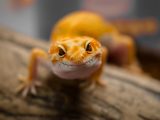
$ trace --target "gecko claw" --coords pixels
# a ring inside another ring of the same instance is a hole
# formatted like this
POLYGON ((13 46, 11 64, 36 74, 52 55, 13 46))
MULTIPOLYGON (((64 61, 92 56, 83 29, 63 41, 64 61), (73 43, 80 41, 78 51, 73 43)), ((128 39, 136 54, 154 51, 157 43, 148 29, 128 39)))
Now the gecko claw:
POLYGON ((22 76, 19 76, 18 78, 21 82, 19 86, 17 87, 16 91, 21 93, 22 97, 25 97, 30 93, 35 95, 37 92, 36 88, 37 86, 41 86, 41 83, 39 81, 35 80, 30 80, 22 76))

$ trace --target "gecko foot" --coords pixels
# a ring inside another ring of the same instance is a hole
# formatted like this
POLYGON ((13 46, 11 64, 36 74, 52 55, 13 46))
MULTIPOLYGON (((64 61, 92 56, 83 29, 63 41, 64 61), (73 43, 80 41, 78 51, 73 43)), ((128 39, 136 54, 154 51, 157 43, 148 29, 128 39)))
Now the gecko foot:
POLYGON ((21 93, 22 95, 22 97, 26 97, 29 93, 34 94, 36 94, 37 93, 36 88, 36 86, 41 86, 41 83, 39 81, 35 80, 30 80, 25 77, 21 76, 18 76, 18 78, 21 82, 21 83, 16 89, 16 91, 21 93))

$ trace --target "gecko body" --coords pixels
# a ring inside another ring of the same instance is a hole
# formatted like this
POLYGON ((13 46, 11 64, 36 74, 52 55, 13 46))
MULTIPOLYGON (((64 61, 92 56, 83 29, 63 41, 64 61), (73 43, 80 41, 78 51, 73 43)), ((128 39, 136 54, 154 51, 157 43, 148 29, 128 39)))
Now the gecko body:
MULTIPOLYGON (((114 26, 105 21, 102 17, 94 13, 90 12, 82 11, 77 11, 79 12, 74 12, 64 17, 58 21, 56 25, 55 25, 51 34, 51 44, 48 53, 41 49, 35 48, 32 50, 28 69, 28 77, 20 77, 20 80, 24 82, 19 86, 18 90, 23 92, 22 93, 24 97, 30 92, 35 94, 36 92, 35 86, 41 85, 37 79, 37 67, 39 64, 40 59, 50 62, 50 67, 55 75, 61 78, 69 80, 72 79, 83 79, 90 81, 91 84, 102 84, 100 77, 102 73, 103 67, 106 61, 108 55, 108 50, 110 55, 114 50, 119 52, 119 46, 123 45, 122 46, 128 51, 118 59, 124 58, 123 62, 120 62, 120 64, 129 65, 134 61, 135 54, 134 45, 132 40, 126 38, 123 40, 121 39, 122 37, 114 26), (101 41, 105 41, 102 47, 101 41)), ((117 60, 120 61, 122 60, 117 60)))

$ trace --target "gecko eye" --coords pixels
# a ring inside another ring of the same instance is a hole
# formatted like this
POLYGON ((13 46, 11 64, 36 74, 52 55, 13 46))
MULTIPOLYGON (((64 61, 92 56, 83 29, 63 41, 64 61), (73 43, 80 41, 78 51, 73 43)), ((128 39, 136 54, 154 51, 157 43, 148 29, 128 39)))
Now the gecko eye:
POLYGON ((65 53, 65 51, 63 49, 59 47, 59 53, 58 53, 60 57, 64 57, 65 53))
POLYGON ((86 48, 85 48, 88 53, 90 53, 92 51, 92 47, 90 43, 89 42, 86 46, 86 48))

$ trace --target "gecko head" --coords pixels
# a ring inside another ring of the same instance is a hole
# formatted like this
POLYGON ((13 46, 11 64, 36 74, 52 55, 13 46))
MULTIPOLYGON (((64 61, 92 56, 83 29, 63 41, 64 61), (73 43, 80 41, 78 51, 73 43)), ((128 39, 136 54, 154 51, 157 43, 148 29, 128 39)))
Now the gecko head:
MULTIPOLYGON (((60 72, 60 71, 64 73, 71 73, 81 71, 87 72, 86 70, 94 71, 94 69, 98 68, 102 62, 102 49, 101 45, 98 41, 93 38, 89 37, 84 37, 84 36, 82 37, 78 37, 64 38, 56 41, 52 43, 50 49, 49 48, 49 53, 51 56, 51 60, 54 67, 55 71, 60 72), (93 70, 90 70, 91 69, 93 70)), ((77 78, 79 77, 74 77, 77 78)))

